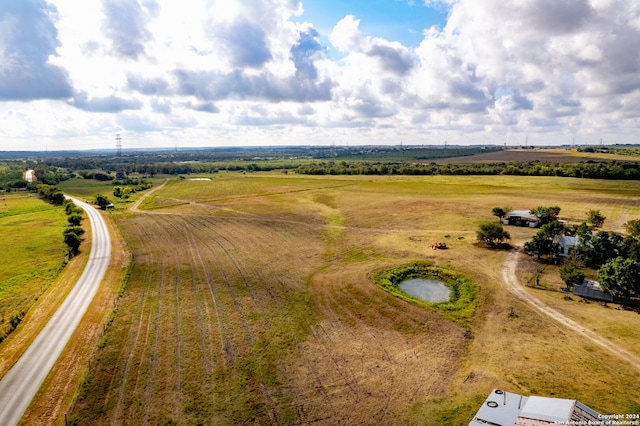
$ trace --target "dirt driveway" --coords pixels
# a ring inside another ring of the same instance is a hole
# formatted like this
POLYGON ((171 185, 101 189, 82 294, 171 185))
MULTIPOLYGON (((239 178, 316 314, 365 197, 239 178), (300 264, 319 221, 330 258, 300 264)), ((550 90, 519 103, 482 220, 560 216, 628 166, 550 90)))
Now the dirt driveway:
POLYGON ((552 318, 564 326, 574 331, 593 343, 605 349, 621 359, 633 365, 636 369, 640 371, 640 358, 615 344, 609 341, 604 337, 581 325, 552 308, 528 292, 519 281, 516 274, 516 271, 521 254, 518 247, 510 252, 505 261, 502 270, 503 281, 508 291, 538 311, 552 318))

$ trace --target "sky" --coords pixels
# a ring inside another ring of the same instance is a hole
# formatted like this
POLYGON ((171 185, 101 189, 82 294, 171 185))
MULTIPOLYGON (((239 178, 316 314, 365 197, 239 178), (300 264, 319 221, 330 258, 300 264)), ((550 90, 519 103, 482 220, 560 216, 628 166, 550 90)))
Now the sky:
POLYGON ((0 0, 0 150, 116 149, 116 135, 120 134, 123 149, 221 146, 346 145, 524 145, 549 145, 637 143, 640 119, 640 2, 631 0, 95 0, 0 0))

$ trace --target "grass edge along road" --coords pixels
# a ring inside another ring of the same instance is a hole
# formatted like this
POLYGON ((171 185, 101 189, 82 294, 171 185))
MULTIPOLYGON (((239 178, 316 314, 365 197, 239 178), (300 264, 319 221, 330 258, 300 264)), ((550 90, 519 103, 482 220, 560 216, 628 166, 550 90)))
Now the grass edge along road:
POLYGON ((0 382, 0 405, 3 409, 0 413, 0 422, 4 425, 16 425, 34 397, 86 311, 102 280, 110 260, 111 244, 109 234, 103 219, 93 207, 77 199, 72 200, 85 211, 90 218, 93 238, 90 257, 86 267, 77 284, 41 332, 13 367, 0 382))

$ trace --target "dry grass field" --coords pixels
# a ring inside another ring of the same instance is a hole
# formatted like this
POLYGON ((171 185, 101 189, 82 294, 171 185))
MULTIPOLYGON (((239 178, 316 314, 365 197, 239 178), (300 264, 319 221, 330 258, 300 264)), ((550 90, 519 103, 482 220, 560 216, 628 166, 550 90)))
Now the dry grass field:
POLYGON ((479 154, 465 157, 451 158, 436 160, 433 162, 442 164, 455 163, 459 164, 480 163, 503 162, 523 161, 526 162, 530 161, 553 162, 564 163, 569 162, 592 161, 610 161, 614 160, 623 161, 635 161, 634 157, 616 154, 579 152, 575 149, 555 148, 545 148, 543 149, 507 149, 499 151, 479 154))
MULTIPOLYGON (((578 399, 605 414, 640 412, 640 372, 515 299, 502 285, 501 269, 507 253, 476 247, 475 232, 480 221, 492 220, 491 207, 504 206, 526 209, 541 205, 560 205, 564 217, 581 221, 589 208, 599 208, 606 217, 605 229, 620 230, 623 222, 640 216, 640 189, 636 183, 555 178, 431 176, 427 177, 361 176, 310 177, 297 175, 221 173, 209 181, 173 180, 143 201, 139 211, 116 210, 113 215, 127 241, 134 263, 126 288, 97 351, 69 418, 79 424, 177 424, 464 425, 493 387, 526 394, 578 399), (474 279, 480 288, 479 306, 470 326, 462 327, 435 311, 393 297, 371 282, 373 272, 423 259, 459 271, 474 279), (431 250, 434 242, 447 242, 448 250, 431 250)), ((640 356, 638 313, 565 299, 560 291, 531 290, 558 309, 640 356)), ((510 227, 513 240, 523 241, 535 231, 510 227)), ((542 277, 554 288, 554 269, 550 266, 542 277)), ((524 281, 531 273, 531 265, 523 265, 519 273, 524 281)))

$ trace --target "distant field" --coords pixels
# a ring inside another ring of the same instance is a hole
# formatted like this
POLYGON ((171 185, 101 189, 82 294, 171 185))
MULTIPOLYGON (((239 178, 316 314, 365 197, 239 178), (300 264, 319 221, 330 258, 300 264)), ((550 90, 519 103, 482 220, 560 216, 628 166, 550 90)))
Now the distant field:
POLYGON ((82 197, 90 202, 96 194, 101 193, 107 196, 111 196, 113 192, 113 184, 108 181, 99 181, 92 179, 74 178, 66 181, 60 182, 57 186, 61 188, 65 193, 72 194, 75 196, 82 197))
POLYGON ((0 264, 0 338, 4 338, 11 328, 10 320, 16 316, 21 317, 35 300, 49 285, 61 270, 66 252, 62 237, 63 230, 67 223, 64 209, 48 204, 37 197, 25 195, 0 195, 0 235, 2 235, 3 260, 0 264))
POLYGON ((614 160, 623 161, 630 161, 635 159, 629 156, 612 154, 578 152, 572 149, 549 149, 511 149, 462 157, 457 157, 427 161, 423 161, 428 163, 433 162, 440 164, 446 164, 450 163, 455 164, 488 163, 497 162, 526 161, 556 162, 560 163, 588 161, 610 161, 614 160))
MULTIPOLYGON (((507 253, 475 247, 475 231, 482 220, 495 220, 490 208, 501 205, 525 210, 540 205, 560 205, 562 217, 579 222, 590 208, 598 208, 607 218, 604 228, 618 231, 627 220, 640 217, 640 188, 636 182, 541 177, 493 176, 486 177, 314 176, 274 173, 219 173, 209 181, 172 180, 144 201, 138 214, 119 204, 112 214, 126 238, 135 263, 112 323, 108 328, 69 419, 82 424, 373 424, 465 425, 493 387, 528 394, 577 399, 606 414, 640 412, 640 373, 515 299, 502 286, 501 268, 507 253), (480 285, 479 308, 467 329, 449 320, 444 315, 391 296, 371 282, 373 272, 423 259, 463 273, 480 285), (447 242, 448 250, 431 250, 434 242, 447 242)), ((606 335, 628 350, 640 356, 640 316, 633 312, 565 300, 560 292, 531 290, 579 322, 606 335)), ((509 227, 513 239, 520 242, 531 236, 534 230, 509 227)), ((555 289, 556 271, 552 265, 544 271, 543 284, 555 289)), ((524 265, 519 274, 524 281, 531 277, 531 265, 524 265)))
MULTIPOLYGON (((94 179, 74 178, 59 183, 58 186, 67 194, 73 195, 85 200, 90 203, 94 203, 95 197, 98 193, 105 196, 112 202, 120 206, 126 206, 132 204, 135 200, 144 195, 145 191, 134 193, 127 199, 119 199, 113 196, 113 190, 115 185, 110 181, 98 181, 94 179)), ((166 178, 161 176, 159 177, 145 179, 156 185, 160 184, 166 178)))

